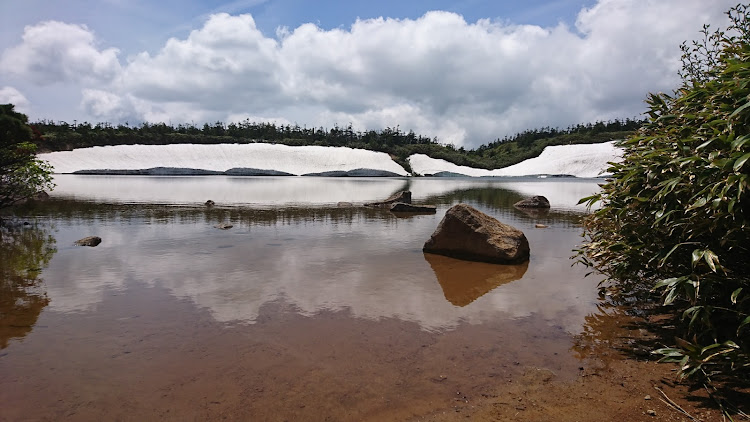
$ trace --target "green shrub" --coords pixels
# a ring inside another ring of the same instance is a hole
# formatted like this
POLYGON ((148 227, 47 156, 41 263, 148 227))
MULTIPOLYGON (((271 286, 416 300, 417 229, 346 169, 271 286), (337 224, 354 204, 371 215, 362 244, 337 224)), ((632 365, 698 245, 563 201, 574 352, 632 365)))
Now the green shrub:
POLYGON ((727 12, 732 24, 726 32, 711 32, 704 26, 705 41, 683 46, 682 87, 673 95, 651 94, 647 100, 649 121, 637 134, 621 143, 625 149, 624 160, 612 166, 613 180, 604 185, 600 194, 584 199, 590 203, 600 202, 602 207, 590 215, 585 222, 586 242, 578 252, 579 260, 602 271, 608 278, 604 283, 620 295, 656 298, 665 306, 664 310, 680 316, 682 323, 674 346, 656 350, 667 361, 679 362, 682 376, 709 377, 720 373, 746 379, 750 366, 750 46, 749 7, 740 5, 727 12))

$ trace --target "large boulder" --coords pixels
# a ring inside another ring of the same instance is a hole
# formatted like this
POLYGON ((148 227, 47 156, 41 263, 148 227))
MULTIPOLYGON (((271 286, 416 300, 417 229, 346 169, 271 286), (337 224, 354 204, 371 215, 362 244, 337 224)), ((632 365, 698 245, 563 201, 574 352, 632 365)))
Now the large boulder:
POLYGON ((458 204, 449 209, 430 239, 424 244, 423 251, 461 259, 502 264, 515 264, 528 261, 530 252, 528 241, 523 232, 509 225, 500 222, 494 218, 485 214, 466 204, 458 204))
POLYGON ((543 196, 532 196, 532 197, 519 201, 514 204, 515 207, 526 208, 537 208, 546 209, 550 208, 550 204, 547 198, 543 196))

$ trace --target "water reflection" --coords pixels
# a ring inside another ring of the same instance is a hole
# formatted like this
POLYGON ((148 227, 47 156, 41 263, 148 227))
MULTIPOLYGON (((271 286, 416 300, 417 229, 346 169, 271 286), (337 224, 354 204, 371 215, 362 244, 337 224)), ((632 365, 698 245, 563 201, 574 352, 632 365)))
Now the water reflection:
POLYGON ((7 348, 12 338, 22 338, 31 332, 41 312, 49 303, 49 299, 44 289, 40 273, 47 265, 56 251, 54 238, 46 228, 34 226, 10 226, 0 224, 0 294, 0 349, 7 348))
MULTIPOLYGON (((437 214, 399 218, 385 209, 345 208, 336 207, 337 195, 319 194, 313 207, 297 203, 281 187, 274 203, 286 205, 250 204, 208 208, 202 205, 205 195, 196 194, 201 204, 166 204, 107 202, 106 198, 84 201, 58 196, 50 201, 26 205, 20 212, 54 220, 58 228, 56 235, 60 250, 44 274, 53 312, 95 312, 108 295, 151 287, 164 288, 177 298, 190 300, 220 322, 254 324, 263 305, 280 299, 292 304, 303 315, 314 315, 323 311, 345 311, 356 317, 375 320, 391 318, 418 323, 425 330, 447 330, 464 323, 479 324, 503 318, 536 315, 570 331, 577 331, 596 300, 595 279, 583 279, 584 269, 570 266, 569 255, 580 238, 578 224, 582 215, 577 209, 554 209, 544 217, 529 216, 511 206, 523 196, 512 187, 521 181, 421 179, 378 179, 385 185, 366 191, 367 200, 386 198, 394 190, 411 189, 416 202, 437 204, 437 214), (499 273, 496 266, 478 263, 447 264, 445 260, 426 258, 421 249, 449 206, 462 201, 524 231, 531 245, 532 257, 528 265, 499 273), (74 240, 93 234, 104 240, 97 248, 73 248, 74 240), (226 232, 212 227, 223 221, 235 226, 226 232), (551 226, 547 229, 534 229, 537 222, 551 226), (468 286, 455 284, 468 278, 468 286)), ((370 186, 370 179, 275 178, 283 185, 296 180, 305 186, 314 179, 327 188, 317 192, 336 191, 336 186, 370 186)), ((583 186, 599 188, 594 182, 531 181, 536 192, 576 190, 583 186)), ((144 189, 155 193, 164 188, 166 198, 174 184, 161 178, 121 177, 140 186, 150 180, 155 184, 144 189)), ((106 177, 83 184, 108 183, 106 177)), ((274 177, 257 182, 274 184, 274 177)), ((221 178, 182 178, 195 181, 221 178)), ((248 188, 256 182, 245 178, 248 188)))
POLYGON ((465 261, 425 252, 424 257, 434 272, 447 300, 454 305, 463 307, 468 305, 499 286, 522 278, 528 267, 528 262, 518 265, 500 265, 465 261))
POLYGON ((57 174, 54 180, 58 187, 51 194, 57 198, 116 203, 165 204, 202 204, 208 199, 212 199, 219 205, 248 205, 256 207, 312 206, 331 205, 340 202, 362 203, 385 199, 397 191, 410 190, 416 203, 446 204, 455 201, 474 201, 498 207, 507 207, 521 199, 535 195, 544 195, 550 200, 553 210, 584 212, 586 206, 576 204, 580 199, 596 191, 601 180, 568 178, 554 179, 542 179, 521 177, 509 178, 337 178, 311 177, 239 177, 217 176, 96 176, 57 174))
POLYGON ((242 177, 220 176, 96 176, 56 174, 53 181, 58 185, 52 193, 53 197, 92 201, 130 203, 183 204, 202 204, 210 198, 219 206, 234 205, 273 206, 314 206, 335 204, 339 202, 360 203, 383 199, 407 186, 407 182, 400 178, 342 178, 308 177, 242 177))

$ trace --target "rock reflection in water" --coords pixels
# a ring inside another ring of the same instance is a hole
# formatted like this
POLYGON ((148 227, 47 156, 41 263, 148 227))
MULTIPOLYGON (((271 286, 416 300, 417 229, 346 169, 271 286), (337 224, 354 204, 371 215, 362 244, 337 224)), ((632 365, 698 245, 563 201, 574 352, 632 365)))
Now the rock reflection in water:
POLYGON ((515 207, 515 209, 530 217, 535 219, 544 218, 548 217, 550 213, 550 208, 529 208, 515 207))
POLYGON ((464 307, 499 286, 522 278, 528 267, 528 261, 518 265, 503 265, 465 261, 429 253, 424 253, 425 259, 430 265, 435 274, 447 300, 455 306, 464 307))
POLYGON ((42 280, 39 276, 43 268, 47 266, 50 260, 56 251, 54 238, 47 230, 37 227, 12 227, 0 226, 0 295, 0 350, 8 347, 10 340, 14 338, 22 338, 31 332, 43 308, 49 304, 49 299, 42 285, 42 280))

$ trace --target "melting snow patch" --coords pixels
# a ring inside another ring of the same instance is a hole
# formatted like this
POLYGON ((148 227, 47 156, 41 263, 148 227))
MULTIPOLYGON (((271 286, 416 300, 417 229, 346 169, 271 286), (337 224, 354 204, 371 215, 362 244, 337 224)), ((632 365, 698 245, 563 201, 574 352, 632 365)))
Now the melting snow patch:
POLYGON ((337 171, 346 172, 357 170, 357 174, 367 174, 367 169, 372 174, 387 174, 397 176, 405 176, 409 174, 386 153, 343 147, 302 146, 295 147, 283 145, 260 143, 251 144, 217 144, 213 145, 191 144, 147 145, 122 145, 86 148, 42 154, 38 158, 48 161, 53 167, 55 173, 66 173, 114 170, 177 169, 192 169, 219 172, 225 172, 231 169, 252 169, 256 171, 268 171, 281 172, 296 175, 337 171))
POLYGON ((434 159, 422 154, 411 155, 408 159, 414 173, 422 175, 463 175, 475 177, 492 176, 561 175, 568 175, 585 178, 604 176, 610 162, 619 162, 622 158, 622 149, 615 146, 613 141, 608 143, 552 146, 546 147, 539 156, 505 168, 493 170, 488 170, 456 165, 441 159, 434 159))

